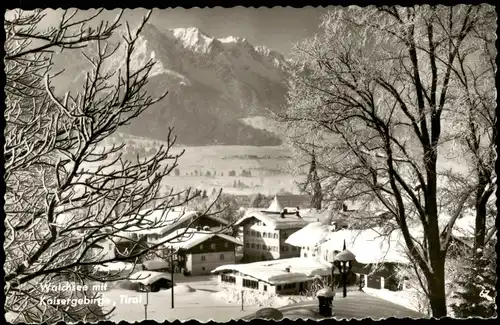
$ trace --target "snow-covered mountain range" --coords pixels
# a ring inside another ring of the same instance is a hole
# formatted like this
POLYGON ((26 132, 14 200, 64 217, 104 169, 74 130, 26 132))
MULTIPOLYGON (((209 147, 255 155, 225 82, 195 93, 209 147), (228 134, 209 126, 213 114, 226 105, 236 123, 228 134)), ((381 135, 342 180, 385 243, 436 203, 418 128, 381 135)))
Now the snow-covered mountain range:
MULTIPOLYGON (((214 38, 193 27, 172 29, 161 29, 151 24, 146 24, 141 34, 133 60, 133 65, 140 64, 152 58, 157 62, 153 69, 148 89, 153 96, 168 90, 168 94, 163 101, 151 107, 122 131, 135 135, 149 137, 163 140, 166 136, 167 127, 173 126, 179 144, 192 145, 228 144, 233 145, 275 145, 280 143, 279 139, 268 131, 252 127, 246 121, 250 118, 265 115, 267 109, 276 112, 282 109, 285 102, 287 70, 287 61, 282 54, 264 47, 252 45, 246 40, 238 37, 214 38)), ((67 78, 81 79, 84 63, 75 63, 75 54, 65 50, 66 57, 60 57, 60 66, 74 73, 66 72, 67 78)), ((115 70, 120 66, 122 60, 115 60, 106 68, 115 70)))

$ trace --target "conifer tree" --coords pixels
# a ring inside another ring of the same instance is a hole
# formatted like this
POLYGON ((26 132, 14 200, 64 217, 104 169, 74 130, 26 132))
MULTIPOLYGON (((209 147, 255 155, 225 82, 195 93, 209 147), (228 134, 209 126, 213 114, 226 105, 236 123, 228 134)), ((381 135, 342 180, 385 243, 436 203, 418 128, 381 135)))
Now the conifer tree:
POLYGON ((494 248, 495 244, 489 244, 486 248, 485 254, 476 254, 472 256, 464 261, 464 271, 457 283, 462 289, 454 294, 457 301, 450 306, 457 318, 478 317, 482 317, 487 318, 492 317, 496 317, 496 308, 495 304, 496 290, 496 256, 494 248))

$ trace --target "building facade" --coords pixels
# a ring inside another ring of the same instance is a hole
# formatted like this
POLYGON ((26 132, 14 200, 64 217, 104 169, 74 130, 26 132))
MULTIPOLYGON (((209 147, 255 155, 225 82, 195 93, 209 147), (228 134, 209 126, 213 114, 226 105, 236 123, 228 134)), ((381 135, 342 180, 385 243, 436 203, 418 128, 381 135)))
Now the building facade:
POLYGON ((301 254, 297 247, 284 243, 290 234, 300 229, 301 228, 276 229, 271 225, 268 226, 265 222, 256 218, 253 218, 246 221, 242 227, 243 231, 243 255, 244 261, 250 262, 297 257, 301 254))
POLYGON ((274 294, 282 294, 282 295, 303 293, 310 289, 314 284, 318 285, 327 280, 331 273, 331 268, 327 265, 310 260, 303 260, 299 258, 291 258, 273 261, 272 263, 262 262, 258 262, 245 264, 227 265, 221 266, 211 272, 218 274, 219 285, 224 288, 230 288, 238 290, 254 290, 274 294))
POLYGON ((301 229, 309 223, 301 214, 301 208, 309 208, 310 202, 310 197, 298 195, 276 195, 267 210, 250 210, 234 225, 238 227, 238 234, 239 238, 243 243, 243 255, 242 262, 250 262, 271 260, 296 257, 300 257, 300 249, 285 242, 291 234, 301 229))
POLYGON ((193 229, 180 229, 169 235, 176 238, 167 243, 163 251, 165 260, 173 253, 174 269, 187 275, 206 275, 219 266, 232 263, 235 263, 235 247, 243 245, 235 238, 225 234, 193 229))
POLYGON ((230 263, 235 263, 235 249, 237 245, 232 241, 216 236, 215 236, 187 250, 181 251, 181 257, 183 254, 185 263, 184 265, 189 275, 203 275, 210 274, 211 271, 222 265, 230 263))

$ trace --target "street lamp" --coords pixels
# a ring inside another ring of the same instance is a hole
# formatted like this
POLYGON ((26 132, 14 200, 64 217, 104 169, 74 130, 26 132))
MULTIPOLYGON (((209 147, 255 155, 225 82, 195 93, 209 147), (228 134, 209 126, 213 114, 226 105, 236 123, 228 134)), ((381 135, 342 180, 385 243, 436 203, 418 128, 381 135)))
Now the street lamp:
MULTIPOLYGON (((338 268, 343 280, 343 297, 345 298, 347 295, 347 276, 349 272, 352 268, 352 262, 355 261, 355 255, 350 251, 346 249, 345 239, 344 244, 343 251, 336 255, 333 264, 338 268)), ((332 267, 332 276, 333 278, 334 267, 332 267)))

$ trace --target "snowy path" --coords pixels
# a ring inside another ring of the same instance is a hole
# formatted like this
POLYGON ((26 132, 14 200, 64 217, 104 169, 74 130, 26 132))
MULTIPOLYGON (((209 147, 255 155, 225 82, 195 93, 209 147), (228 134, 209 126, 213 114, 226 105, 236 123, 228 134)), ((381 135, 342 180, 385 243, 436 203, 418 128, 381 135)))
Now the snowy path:
MULTIPOLYGON (((349 291, 346 298, 342 297, 341 290, 337 290, 333 305, 334 319, 349 319, 353 318, 360 319, 364 318, 381 319, 390 317, 403 318, 407 317, 414 318, 423 318, 425 316, 412 310, 379 298, 371 296, 366 293, 357 291, 349 291)), ((296 318, 298 314, 304 314, 312 311, 316 312, 318 308, 318 303, 316 299, 312 301, 306 301, 291 305, 278 308, 283 313, 285 317, 296 318)), ((253 315, 246 315, 244 319, 251 319, 253 315)))

